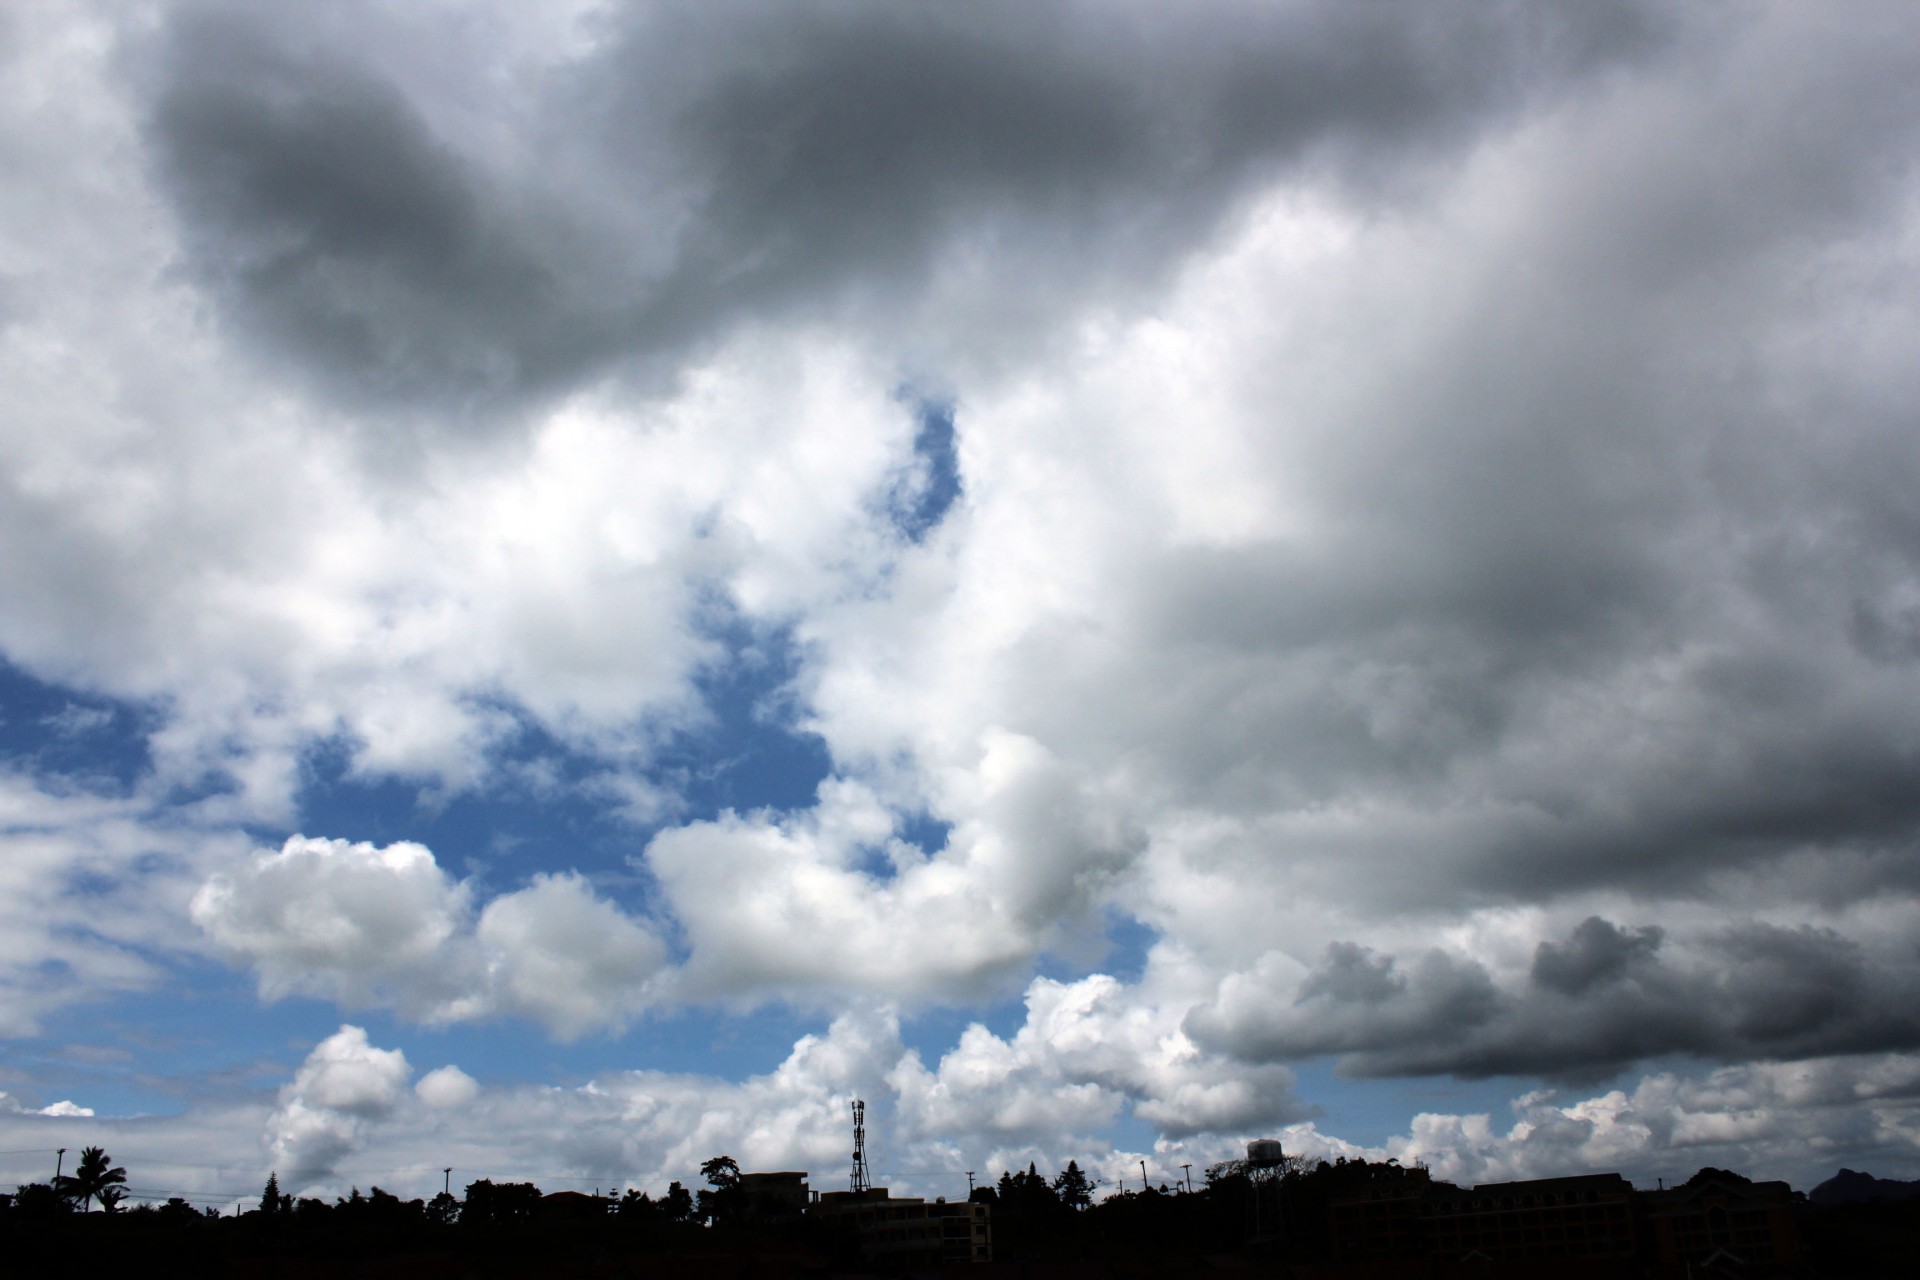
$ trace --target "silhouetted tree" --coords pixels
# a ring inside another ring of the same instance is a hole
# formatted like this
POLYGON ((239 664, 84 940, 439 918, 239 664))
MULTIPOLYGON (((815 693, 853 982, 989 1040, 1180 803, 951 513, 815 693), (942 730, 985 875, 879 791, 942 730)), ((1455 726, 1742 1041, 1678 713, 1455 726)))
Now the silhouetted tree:
POLYGON ((425 1206, 420 1199, 405 1201, 375 1185, 364 1198, 355 1187, 349 1199, 339 1202, 335 1209, 343 1221, 354 1226, 389 1233, 420 1225, 425 1219, 425 1206))
POLYGON ((486 1178, 468 1185, 460 1217, 461 1225, 504 1225, 527 1221, 533 1217, 541 1198, 540 1188, 530 1183, 494 1183, 486 1178))
POLYGON ((713 1189, 697 1192, 698 1216, 715 1225, 737 1217, 742 1206, 743 1196, 738 1163, 728 1156, 716 1156, 702 1163, 701 1172, 713 1189))
POLYGON ((461 1211, 461 1202, 445 1190, 435 1195, 425 1206, 425 1216, 429 1222, 443 1226, 453 1224, 458 1218, 461 1211))
POLYGON ((695 1220, 695 1207, 692 1195, 679 1181, 673 1181, 661 1203, 668 1222, 689 1222, 695 1220))
POLYGON ((1074 1160, 1070 1160, 1068 1166, 1056 1177, 1052 1188, 1060 1204, 1073 1210, 1084 1210, 1091 1205, 1092 1185, 1074 1160))
POLYGON ((1023 1173, 1003 1173, 998 1186, 998 1200, 1003 1211, 1011 1215, 1022 1216, 1043 1217, 1060 1206, 1060 1200, 1051 1184, 1037 1172, 1036 1166, 1030 1162, 1029 1169, 1023 1173))
POLYGON ((1030 1163, 1027 1170, 1019 1172, 1005 1171, 1000 1178, 992 1202, 995 1255, 1009 1258, 1029 1259, 1054 1255, 1067 1246, 1063 1234, 1074 1221, 1075 1215, 1065 1208, 1051 1183, 1030 1163))
POLYGON ((12 1198, 11 1211, 27 1219, 42 1219, 71 1211, 73 1203, 53 1186, 45 1183, 20 1184, 12 1198))
POLYGON ((57 1179, 56 1190, 70 1200, 79 1201, 85 1209, 106 1188, 124 1184, 126 1177, 125 1169, 113 1166, 103 1147, 93 1146, 84 1148, 74 1173, 57 1179))
POLYGON ((170 1197, 157 1212, 160 1219, 168 1223, 183 1226, 191 1224, 198 1225, 204 1221, 204 1216, 197 1211, 182 1197, 170 1197))
POLYGON ((271 1172, 263 1190, 258 1209, 263 1215, 278 1215, 283 1209, 282 1199, 277 1180, 277 1170, 271 1172))

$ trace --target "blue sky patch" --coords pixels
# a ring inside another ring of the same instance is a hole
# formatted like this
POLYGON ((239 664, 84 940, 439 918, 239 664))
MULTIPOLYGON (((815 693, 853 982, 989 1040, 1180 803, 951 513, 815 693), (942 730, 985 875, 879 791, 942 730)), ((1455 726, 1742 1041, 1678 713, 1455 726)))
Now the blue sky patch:
POLYGON ((60 778, 89 791, 128 794, 152 765, 146 737, 158 725, 158 714, 146 708, 41 681, 0 656, 0 762, 41 779, 60 778))
POLYGON ((917 427, 913 443, 915 468, 893 493, 890 508, 896 527, 909 542, 920 543, 937 527, 962 491, 957 448, 954 407, 949 403, 914 399, 917 427))

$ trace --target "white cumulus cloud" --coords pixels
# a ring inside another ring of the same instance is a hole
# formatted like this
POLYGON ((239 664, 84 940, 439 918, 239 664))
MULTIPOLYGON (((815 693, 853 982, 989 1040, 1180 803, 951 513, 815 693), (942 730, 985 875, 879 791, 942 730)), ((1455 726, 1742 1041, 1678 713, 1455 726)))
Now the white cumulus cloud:
POLYGON ((428 1107, 436 1109, 449 1109, 467 1106, 480 1094, 480 1084, 457 1066, 450 1064, 423 1074, 415 1086, 415 1092, 428 1107))
POLYGON ((361 1027, 346 1025, 314 1047, 290 1083, 281 1090, 278 1107, 269 1118, 265 1138, 270 1166, 281 1173, 283 1183, 292 1194, 330 1176, 339 1162, 357 1150, 368 1127, 388 1116, 405 1096, 411 1070, 402 1051, 375 1048, 361 1027))
POLYGON ((210 878, 193 898, 193 918, 227 954, 256 968, 263 996, 318 995, 350 1005, 388 1004, 427 1022, 451 1022, 511 1015, 530 1017, 564 1038, 622 1025, 653 1001, 666 950, 655 932, 603 899, 578 875, 540 876, 525 888, 496 896, 476 913, 472 886, 449 877, 424 846, 403 842, 385 846, 294 836, 278 850, 260 850, 210 878))

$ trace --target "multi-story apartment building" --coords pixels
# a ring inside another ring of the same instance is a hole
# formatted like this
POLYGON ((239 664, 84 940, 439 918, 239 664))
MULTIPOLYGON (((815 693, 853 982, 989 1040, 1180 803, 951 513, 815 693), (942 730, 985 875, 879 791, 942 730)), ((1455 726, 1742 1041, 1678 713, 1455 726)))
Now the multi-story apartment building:
POLYGON ((861 1191, 827 1192, 820 1195, 809 1211, 826 1222, 852 1226, 869 1261, 903 1267, 936 1265, 953 1262, 988 1262, 992 1260, 991 1223, 988 1205, 970 1202, 891 1197, 884 1186, 861 1191))

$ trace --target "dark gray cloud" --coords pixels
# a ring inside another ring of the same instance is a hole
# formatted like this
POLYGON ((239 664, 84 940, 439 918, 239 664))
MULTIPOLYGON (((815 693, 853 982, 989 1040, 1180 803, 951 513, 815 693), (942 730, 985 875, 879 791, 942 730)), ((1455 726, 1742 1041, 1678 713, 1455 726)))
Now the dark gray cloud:
MULTIPOLYGON (((1209 12, 1158 6, 1061 5, 639 6, 618 14, 591 53, 491 81, 506 99, 483 129, 446 103, 429 55, 392 52, 423 35, 375 8, 325 21, 284 11, 192 6, 171 22, 155 65, 151 134, 161 185, 180 216, 192 274, 213 293, 242 339, 364 403, 487 405, 615 366, 661 371, 733 324, 799 313, 886 327, 910 321, 932 341, 991 346, 1086 304, 1149 287, 1199 245, 1256 181, 1301 164, 1348 184, 1400 183, 1525 101, 1652 43, 1651 24, 1626 4, 1425 11, 1330 4, 1209 12), (960 277, 998 311, 957 338, 936 302, 960 277)), ((433 51, 443 61, 485 54, 458 46, 433 51)))
POLYGON ((1291 996, 1258 975, 1228 979, 1219 998, 1189 1015, 1188 1028, 1201 1042, 1262 1062, 1338 1054, 1342 1071, 1369 1076, 1448 1074, 1474 1078, 1511 1074, 1586 1081, 1601 1079, 1639 1060, 1678 1054, 1722 1061, 1795 1059, 1920 1049, 1920 985, 1909 955, 1877 955, 1830 929, 1749 922, 1698 937, 1682 958, 1664 955, 1665 931, 1655 926, 1628 930, 1591 916, 1562 943, 1542 942, 1524 983, 1500 990, 1484 966, 1431 949, 1403 971, 1399 960, 1349 943, 1335 943, 1291 996))
POLYGON ((609 340, 595 327, 591 296, 581 296, 580 264, 557 253, 569 231, 560 209, 504 189, 482 163, 441 140, 401 87, 329 53, 287 49, 262 15, 214 12, 183 18, 173 32, 151 124, 159 173, 178 210, 190 263, 201 281, 228 310, 235 330, 363 399, 405 401, 423 396, 468 401, 542 385, 573 371, 609 340))
POLYGON ((1599 985, 1621 981, 1634 967, 1652 962, 1665 935, 1657 925, 1626 931, 1599 917, 1589 917, 1578 926, 1565 944, 1540 943, 1529 974, 1535 985, 1577 998, 1599 985))
MULTIPOLYGON (((1843 854, 1852 869, 1806 890, 1827 903, 1912 885, 1920 810, 1913 585, 1920 577, 1911 507, 1892 496, 1915 479, 1911 435, 1888 411, 1914 402, 1914 382, 1890 353, 1911 340, 1910 325, 1874 299, 1912 296, 1910 255, 1866 244, 1905 242, 1916 141, 1911 83, 1920 57, 1885 9, 1845 37, 1787 26, 1717 47, 1691 46, 1684 90, 1637 66, 1543 132, 1557 143, 1484 180, 1515 205, 1460 278, 1440 256, 1409 252, 1380 294, 1338 295, 1329 312, 1361 311, 1380 341, 1331 344, 1350 359, 1340 370, 1272 351, 1276 487, 1310 511, 1311 537, 1171 548, 1132 579, 1134 621, 1164 660, 1137 683, 1177 689, 1166 706, 1204 706, 1185 736, 1142 725, 1138 738, 1172 742, 1168 773, 1200 801, 1282 806, 1339 803, 1445 816, 1409 844, 1384 837, 1315 880, 1387 911, 1446 913, 1621 887, 1656 896, 1693 894, 1727 876, 1775 874, 1792 859, 1843 854), (1445 317, 1413 341, 1397 307, 1445 317), (1301 399, 1323 377, 1339 393, 1301 399)), ((1307 856, 1297 845, 1274 851, 1275 876, 1299 877, 1307 856)))

